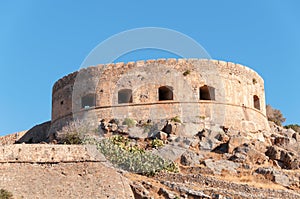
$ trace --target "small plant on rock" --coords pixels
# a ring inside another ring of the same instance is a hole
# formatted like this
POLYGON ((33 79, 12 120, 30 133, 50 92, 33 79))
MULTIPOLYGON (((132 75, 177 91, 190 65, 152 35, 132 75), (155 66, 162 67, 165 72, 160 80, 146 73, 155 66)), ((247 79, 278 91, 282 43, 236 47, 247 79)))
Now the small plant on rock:
POLYGON ((123 122, 123 125, 126 125, 130 128, 135 126, 136 125, 136 121, 133 119, 129 118, 125 118, 123 122))
POLYGON ((186 70, 183 74, 183 76, 185 76, 189 75, 191 71, 190 70, 186 70))
POLYGON ((163 146, 164 144, 162 140, 155 138, 155 139, 150 141, 150 146, 153 148, 158 148, 163 146))
POLYGON ((124 149, 126 148, 129 142, 129 140, 125 137, 121 135, 116 135, 110 138, 113 143, 118 146, 124 149))
POLYGON ((170 121, 174 122, 181 123, 181 121, 179 117, 180 116, 176 116, 170 119, 172 120, 170 121))
POLYGON ((82 144, 83 139, 81 135, 77 132, 74 132, 70 133, 65 134, 65 137, 64 135, 62 142, 65 144, 82 144))
POLYGON ((204 120, 206 117, 202 115, 201 116, 197 116, 202 120, 204 120))
POLYGON ((82 144, 85 138, 89 136, 87 135, 95 135, 98 130, 96 126, 83 121, 76 120, 69 123, 65 126, 59 131, 57 133, 57 138, 59 143, 68 144, 82 144))
POLYGON ((178 173, 179 172, 179 168, 177 164, 175 162, 171 162, 173 163, 166 165, 165 169, 163 170, 174 173, 178 173))
POLYGON ((289 129, 291 128, 292 129, 295 131, 300 133, 300 125, 296 124, 292 124, 284 126, 284 128, 289 129))
POLYGON ((0 199, 12 199, 13 198, 13 194, 10 192, 4 189, 0 189, 0 199))

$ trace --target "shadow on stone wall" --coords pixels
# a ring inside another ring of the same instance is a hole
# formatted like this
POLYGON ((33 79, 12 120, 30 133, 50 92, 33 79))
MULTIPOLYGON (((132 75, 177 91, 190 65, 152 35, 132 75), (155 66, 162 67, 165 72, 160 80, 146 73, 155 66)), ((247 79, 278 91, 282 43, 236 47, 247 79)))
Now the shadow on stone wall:
POLYGON ((50 128, 51 122, 52 121, 48 121, 41 124, 37 125, 33 127, 29 130, 19 139, 15 142, 16 144, 21 143, 29 143, 27 144, 34 143, 38 143, 46 141, 47 139, 48 132, 50 128))

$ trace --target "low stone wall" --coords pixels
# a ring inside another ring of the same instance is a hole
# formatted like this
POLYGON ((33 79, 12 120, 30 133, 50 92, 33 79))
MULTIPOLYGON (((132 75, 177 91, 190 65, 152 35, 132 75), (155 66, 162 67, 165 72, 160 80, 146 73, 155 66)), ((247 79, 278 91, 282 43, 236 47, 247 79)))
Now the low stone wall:
POLYGON ((129 184, 129 181, 120 174, 114 169, 106 166, 100 162, 78 162, 74 163, 44 164, 18 163, 0 163, 0 189, 5 189, 12 193, 14 198, 47 199, 63 198, 74 199, 82 198, 86 199, 103 198, 133 199, 134 197, 129 184))
POLYGON ((21 131, 23 132, 12 133, 14 134, 9 134, 4 136, 0 136, 0 146, 3 145, 13 144, 27 133, 27 131, 21 131))
POLYGON ((47 163, 70 162, 80 162, 87 161, 104 162, 105 160, 104 156, 98 152, 95 146, 89 145, 83 146, 85 145, 59 145, 37 144, 31 144, 33 145, 25 144, 16 144, 14 145, 10 145, 0 146, 0 163, 47 163))
POLYGON ((80 198, 108 198, 133 199, 134 197, 128 180, 118 173, 116 169, 110 166, 101 153, 98 152, 95 146, 71 145, 24 144, 9 145, 0 146, 0 189, 4 189, 12 193, 14 198, 80 198))

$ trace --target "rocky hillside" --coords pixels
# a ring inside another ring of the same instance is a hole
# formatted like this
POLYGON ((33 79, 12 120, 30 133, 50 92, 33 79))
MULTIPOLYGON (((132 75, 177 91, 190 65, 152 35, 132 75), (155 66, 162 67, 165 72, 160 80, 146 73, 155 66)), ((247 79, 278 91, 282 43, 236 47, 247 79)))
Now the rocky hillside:
POLYGON ((134 140, 134 144, 149 149, 149 138, 162 140, 164 144, 159 147, 154 147, 153 151, 163 157, 171 159, 177 162, 181 171, 177 174, 162 172, 151 179, 130 174, 126 174, 133 182, 132 187, 136 195, 142 198, 156 198, 159 196, 163 198, 189 197, 212 198, 219 198, 223 197, 234 198, 299 198, 300 178, 299 172, 300 162, 299 152, 300 140, 299 133, 291 129, 285 129, 270 122, 271 132, 243 132, 237 131, 224 127, 212 126, 198 130, 192 125, 183 124, 179 121, 173 119, 156 125, 150 124, 151 127, 155 126, 155 131, 148 130, 148 137, 144 139, 137 138, 136 135, 146 131, 140 130, 146 126, 143 122, 139 122, 131 128, 124 130, 124 125, 119 125, 114 122, 102 121, 101 126, 104 131, 104 135, 122 134, 132 140, 134 140), (183 129, 187 129, 194 131, 193 136, 184 137, 183 129))
POLYGON ((27 133, 27 131, 23 131, 19 132, 11 134, 4 136, 0 136, 0 146, 3 145, 13 144, 27 133))
MULTIPOLYGON (((102 152, 106 157, 105 163, 86 158, 86 153, 74 148, 81 145, 71 145, 49 144, 39 145, 42 149, 30 154, 45 154, 36 161, 29 161, 33 158, 21 159, 29 152, 23 151, 24 147, 37 147, 33 144, 5 145, 3 149, 2 161, 0 161, 2 181, 0 188, 10 191, 13 195, 28 198, 40 198, 66 197, 75 198, 81 197, 88 198, 228 198, 300 198, 300 176, 299 172, 300 162, 299 152, 300 140, 300 134, 291 129, 285 129, 270 122, 271 132, 243 132, 214 125, 205 125, 183 124, 178 117, 170 120, 157 122, 128 120, 124 121, 110 120, 102 120, 97 133, 101 134, 100 144, 94 143, 98 148, 97 153, 102 152), (125 192, 116 188, 112 176, 122 176, 130 189, 125 192), (68 154, 75 150, 76 157, 71 161, 68 154), (18 149, 10 149, 9 146, 18 146, 18 149), (58 146, 53 151, 51 146, 58 146), (110 164, 113 164, 116 169, 112 168, 110 164), (102 187, 96 192, 97 188, 102 187), (102 140, 111 140, 107 142, 102 140)), ((68 141, 84 141, 85 139, 79 133, 71 134, 63 130, 57 134, 53 143, 62 143, 68 141)))

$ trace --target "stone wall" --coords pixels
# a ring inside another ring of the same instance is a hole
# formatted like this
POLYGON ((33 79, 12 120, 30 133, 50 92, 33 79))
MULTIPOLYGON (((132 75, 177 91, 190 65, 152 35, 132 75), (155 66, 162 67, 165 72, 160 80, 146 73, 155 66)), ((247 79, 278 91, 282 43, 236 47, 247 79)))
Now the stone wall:
POLYGON ((134 197, 129 184, 129 181, 120 174, 106 162, 103 156, 96 150, 95 146, 70 145, 22 144, 17 145, 12 145, 0 146, 0 189, 5 189, 12 193, 14 198, 92 198, 120 198, 125 199, 134 197))
POLYGON ((54 129, 65 124, 67 121, 79 118, 93 118, 97 120, 104 118, 116 118, 123 119, 127 117, 137 119, 164 119, 179 116, 185 122, 197 122, 200 118, 204 118, 208 121, 234 129, 255 131, 260 130, 269 130, 266 114, 265 104, 264 81, 256 72, 249 68, 241 65, 228 62, 213 60, 183 59, 160 59, 158 60, 152 60, 124 63, 101 65, 90 67, 71 74, 57 81, 53 87, 52 102, 52 126, 54 129), (118 92, 123 89, 131 89, 132 93, 132 101, 129 103, 119 103, 118 98, 118 92), (173 100, 159 101, 159 88, 163 86, 168 87, 173 93, 173 100), (215 90, 209 94, 214 95, 212 100, 203 100, 200 96, 200 87, 207 85, 215 90), (82 107, 82 97, 93 94, 95 102, 92 107, 82 107), (258 100, 254 100, 255 96, 258 100))
POLYGON ((98 152, 95 146, 73 145, 59 145, 37 144, 17 144, 11 145, 0 146, 0 163, 8 163, 6 162, 15 163, 48 163, 69 162, 92 161, 96 161, 105 162, 105 158, 98 152))

